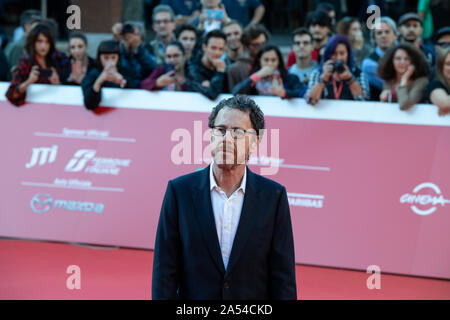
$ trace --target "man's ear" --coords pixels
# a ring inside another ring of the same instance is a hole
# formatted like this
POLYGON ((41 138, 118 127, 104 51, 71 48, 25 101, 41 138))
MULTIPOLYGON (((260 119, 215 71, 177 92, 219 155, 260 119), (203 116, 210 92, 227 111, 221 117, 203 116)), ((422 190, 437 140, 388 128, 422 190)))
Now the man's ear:
POLYGON ((256 151, 257 148, 260 142, 260 135, 257 135, 255 139, 252 139, 251 146, 250 144, 249 154, 251 154, 256 151))

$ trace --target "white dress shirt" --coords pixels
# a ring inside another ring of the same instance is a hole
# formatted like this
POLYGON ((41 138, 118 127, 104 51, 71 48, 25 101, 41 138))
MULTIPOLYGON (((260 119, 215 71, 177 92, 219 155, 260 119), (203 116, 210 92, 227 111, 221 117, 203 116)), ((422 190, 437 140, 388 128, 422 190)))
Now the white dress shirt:
POLYGON ((244 198, 246 183, 246 178, 247 172, 245 167, 244 175, 241 184, 238 189, 232 193, 228 199, 226 194, 217 184, 213 172, 213 163, 210 164, 210 188, 211 200, 218 237, 225 269, 227 268, 228 262, 241 214, 244 198))

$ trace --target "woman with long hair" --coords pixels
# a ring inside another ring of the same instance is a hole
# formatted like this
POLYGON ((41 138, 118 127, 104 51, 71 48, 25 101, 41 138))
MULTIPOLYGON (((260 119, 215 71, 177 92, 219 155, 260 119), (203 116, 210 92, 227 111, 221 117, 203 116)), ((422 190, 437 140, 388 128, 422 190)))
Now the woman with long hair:
POLYGON ((292 74, 288 74, 284 63, 282 55, 278 47, 273 45, 265 45, 256 56, 251 69, 250 76, 239 83, 232 89, 232 95, 241 94, 259 95, 274 96, 278 96, 282 98, 290 98, 299 97, 301 89, 301 84, 297 76, 292 74))
POLYGON ((61 84, 62 69, 68 64, 68 59, 55 48, 55 42, 53 33, 50 27, 43 22, 32 27, 27 37, 25 48, 26 53, 19 61, 17 67, 13 70, 12 80, 6 94, 7 99, 14 105, 19 106, 25 103, 26 93, 28 86, 34 83, 47 84, 61 84))
POLYGON ((355 65, 350 41, 344 36, 340 35, 335 35, 329 41, 325 49, 321 65, 318 69, 311 74, 307 92, 305 98, 308 104, 316 105, 320 99, 345 100, 364 100, 369 99, 370 91, 367 79, 361 69, 355 65))
POLYGON ((380 101, 385 102, 398 102, 401 110, 407 110, 417 103, 421 102, 424 98, 426 89, 429 82, 428 78, 430 74, 430 68, 423 53, 413 45, 408 43, 402 43, 390 48, 389 48, 379 63, 377 71, 380 77, 384 80, 383 89, 380 95, 380 101))
POLYGON ((186 91, 187 89, 186 74, 187 66, 185 50, 181 42, 173 41, 167 45, 164 56, 165 60, 165 64, 156 68, 148 78, 144 79, 141 83, 141 89, 145 89, 151 91, 161 90, 176 91, 186 91))
POLYGON ((101 101, 101 90, 103 87, 122 88, 129 88, 135 86, 130 86, 131 80, 122 74, 124 73, 120 66, 120 51, 119 42, 112 40, 106 40, 99 44, 97 52, 96 67, 94 68, 87 74, 82 83, 82 89, 84 97, 84 103, 87 109, 92 110, 97 108, 101 101))
POLYGON ((373 48, 364 41, 364 37, 361 24, 357 18, 353 17, 345 17, 339 21, 336 28, 336 33, 345 36, 349 39, 352 49, 355 63, 358 67, 362 67, 361 66, 363 59, 367 57, 373 49, 373 48))
POLYGON ((438 114, 442 116, 445 115, 450 114, 450 47, 438 51, 438 55, 436 67, 436 79, 429 84, 428 90, 429 94, 428 95, 430 102, 438 107, 438 114))
POLYGON ((70 62, 67 66, 63 71, 63 75, 62 80, 64 84, 75 85, 81 85, 82 82, 87 73, 93 68, 95 64, 95 60, 88 56, 87 52, 88 44, 87 39, 85 35, 77 32, 69 35, 69 60, 70 62))

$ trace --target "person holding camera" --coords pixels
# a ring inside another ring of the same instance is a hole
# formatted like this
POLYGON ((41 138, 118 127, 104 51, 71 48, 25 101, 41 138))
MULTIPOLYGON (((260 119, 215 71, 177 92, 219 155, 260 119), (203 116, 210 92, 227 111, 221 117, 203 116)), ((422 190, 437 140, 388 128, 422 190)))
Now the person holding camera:
POLYGON ((327 45, 322 60, 322 64, 320 68, 312 73, 310 79, 308 86, 308 90, 305 96, 306 102, 312 105, 316 105, 320 99, 343 100, 364 100, 368 99, 370 94, 368 82, 364 74, 354 63, 350 41, 345 36, 335 35, 330 40, 327 45))
POLYGON ((277 46, 268 44, 261 48, 261 49, 257 55, 251 69, 251 75, 236 85, 232 90, 232 95, 242 94, 253 95, 276 96, 283 98, 296 98, 300 97, 301 88, 301 84, 298 77, 296 75, 288 73, 284 65, 282 54, 277 46))
POLYGON ((156 68, 148 78, 144 79, 141 83, 141 89, 145 89, 151 91, 161 90, 174 91, 187 91, 187 84, 185 75, 187 70, 185 50, 182 44, 177 41, 172 41, 167 45, 165 53, 165 64, 156 68))
POLYGON ((62 71, 68 63, 68 58, 55 49, 55 42, 53 34, 50 27, 46 24, 42 23, 34 26, 30 31, 28 35, 25 47, 26 53, 19 61, 17 66, 13 71, 13 75, 12 80, 6 94, 7 99, 16 106, 24 105, 25 101, 27 88, 33 83, 48 84, 61 84, 62 71))
POLYGON ((224 24, 230 21, 230 19, 227 14, 225 7, 221 2, 221 0, 201 0, 201 11, 199 15, 188 22, 195 27, 204 35, 208 33, 213 30, 221 29, 224 24))
POLYGON ((103 87, 122 88, 137 88, 133 83, 133 79, 129 78, 124 71, 120 63, 121 58, 119 44, 117 41, 111 40, 101 41, 98 47, 96 63, 96 67, 89 72, 83 80, 82 84, 82 88, 84 99, 84 103, 87 109, 91 110, 95 109, 99 106, 102 97, 101 90, 103 87))
POLYGON ((88 56, 87 52, 88 44, 86 36, 83 33, 76 32, 69 35, 69 60, 70 62, 67 66, 63 71, 62 80, 63 84, 70 85, 81 85, 82 82, 87 73, 94 68, 95 63, 94 59, 88 56))

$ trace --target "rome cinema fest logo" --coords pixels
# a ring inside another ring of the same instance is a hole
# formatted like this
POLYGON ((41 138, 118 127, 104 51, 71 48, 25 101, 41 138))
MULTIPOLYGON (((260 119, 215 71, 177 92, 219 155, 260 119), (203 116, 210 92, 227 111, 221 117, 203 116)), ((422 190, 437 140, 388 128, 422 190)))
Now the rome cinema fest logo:
POLYGON ((410 193, 403 194, 400 198, 400 203, 404 204, 405 203, 409 204, 412 211, 417 214, 423 216, 429 215, 436 211, 439 208, 443 207, 447 204, 450 204, 450 200, 445 199, 440 189, 436 184, 429 182, 425 182, 420 184, 413 189, 413 193, 409 194, 410 193))

